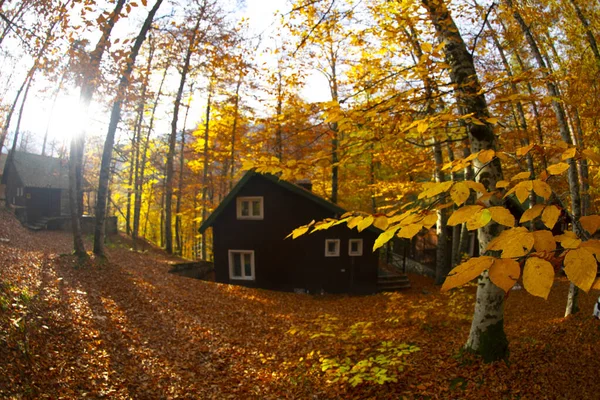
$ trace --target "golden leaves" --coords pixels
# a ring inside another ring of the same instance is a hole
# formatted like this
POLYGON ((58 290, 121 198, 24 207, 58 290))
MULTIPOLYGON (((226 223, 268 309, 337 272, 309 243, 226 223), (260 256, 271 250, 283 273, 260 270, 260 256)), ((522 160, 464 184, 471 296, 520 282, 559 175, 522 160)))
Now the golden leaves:
POLYGON ((569 165, 563 162, 561 162, 550 166, 546 169, 549 175, 559 175, 568 170, 569 166, 569 165))
POLYGON ((575 249, 580 246, 582 242, 573 231, 566 231, 561 235, 557 235, 554 237, 556 241, 560 242, 562 247, 566 249, 575 249))
POLYGON ((491 219, 500 224, 505 226, 512 227, 515 225, 515 217, 511 214, 509 210, 503 207, 495 206, 497 207, 491 207, 488 209, 491 214, 491 219))
POLYGON ((597 271, 597 265, 596 260, 593 254, 585 248, 579 248, 577 249, 568 251, 565 257, 564 262, 565 267, 564 270, 569 280, 581 289, 588 292, 595 280, 597 271))
POLYGON ((479 276, 484 271, 491 267, 495 259, 492 257, 483 256, 472 258, 452 269, 446 278, 442 286, 441 291, 444 292, 456 287, 461 286, 466 283, 479 276))
POLYGON ((538 230, 531 233, 534 235, 534 249, 538 252, 551 252, 555 251, 557 247, 552 232, 545 230, 538 230))
POLYGON ((357 224, 357 230, 360 232, 369 227, 374 221, 374 217, 371 215, 370 215, 366 217, 357 224))
POLYGON ((489 243, 486 251, 502 251, 501 258, 518 258, 527 255, 533 247, 535 242, 533 234, 523 227, 515 227, 517 228, 508 229, 503 231, 489 243))
POLYGON ((465 223, 476 213, 483 209, 483 206, 477 205, 468 205, 463 207, 462 207, 455 211, 450 217, 447 223, 450 226, 454 226, 460 224, 465 223))
POLYGON ((510 290, 519 279, 521 272, 520 266, 518 262, 511 259, 495 259, 494 263, 489 271, 489 276, 492 282, 506 292, 510 290))
POLYGON ((588 233, 592 235, 599 229, 600 229, 600 216, 598 215, 592 215, 590 216, 584 216, 579 219, 579 221, 581 225, 588 233))
POLYGON ((529 257, 525 263, 523 274, 523 283, 525 288, 530 294, 547 299, 549 293, 551 289, 554 279, 554 269, 551 263, 538 257, 529 257))
POLYGON ((470 190, 466 183, 462 182, 458 182, 453 185, 450 191, 451 198, 458 207, 467 201, 470 195, 470 190))
POLYGON ((526 210, 521 217, 520 221, 518 222, 523 223, 533 220, 539 216, 540 216, 545 206, 541 204, 537 204, 532 207, 526 210))
POLYGON ((542 221, 549 229, 553 229, 553 228, 561 214, 561 210, 557 207, 553 205, 548 205, 544 210, 542 214, 542 221))
POLYGON ((483 209, 476 212, 466 223, 467 229, 470 230, 475 230, 483 227, 487 225, 491 221, 492 217, 492 213, 487 209, 483 209))

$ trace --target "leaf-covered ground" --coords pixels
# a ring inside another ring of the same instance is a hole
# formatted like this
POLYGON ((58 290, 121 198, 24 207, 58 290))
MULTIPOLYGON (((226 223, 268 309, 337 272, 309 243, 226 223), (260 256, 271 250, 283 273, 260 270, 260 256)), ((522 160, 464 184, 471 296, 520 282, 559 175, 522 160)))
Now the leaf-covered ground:
POLYGON ((469 331, 474 287, 443 294, 425 278, 411 276, 413 288, 403 293, 366 296, 316 296, 255 290, 194 280, 166 273, 174 260, 153 249, 145 253, 132 252, 124 239, 115 239, 109 247, 109 262, 93 261, 79 267, 70 254, 71 236, 58 232, 29 232, 16 223, 4 210, 0 214, 0 398, 132 398, 249 399, 444 398, 531 398, 597 399, 600 392, 600 322, 590 317, 598 291, 581 296, 582 313, 572 318, 562 319, 568 283, 558 278, 547 302, 520 291, 511 291, 506 308, 506 330, 510 341, 511 361, 485 364, 459 351, 469 331))

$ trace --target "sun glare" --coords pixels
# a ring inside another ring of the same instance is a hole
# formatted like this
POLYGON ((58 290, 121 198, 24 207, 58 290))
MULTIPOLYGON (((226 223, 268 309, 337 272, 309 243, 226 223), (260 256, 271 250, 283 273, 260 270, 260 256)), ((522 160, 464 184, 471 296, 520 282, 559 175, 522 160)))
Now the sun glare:
POLYGON ((81 132, 83 122, 83 113, 79 101, 79 95, 78 91, 72 91, 74 92, 64 94, 63 96, 59 96, 51 115, 49 116, 50 120, 49 136, 58 139, 58 140, 68 142, 75 135, 81 132))

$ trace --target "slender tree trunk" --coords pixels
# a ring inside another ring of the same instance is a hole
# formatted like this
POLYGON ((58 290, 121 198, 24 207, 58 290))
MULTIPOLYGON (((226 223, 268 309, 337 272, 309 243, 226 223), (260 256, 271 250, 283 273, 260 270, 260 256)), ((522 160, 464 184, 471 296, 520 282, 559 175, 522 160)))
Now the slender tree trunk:
POLYGON ((188 46, 181 72, 179 86, 174 103, 173 118, 171 124, 171 132, 169 138, 169 149, 167 154, 166 177, 165 221, 166 249, 167 253, 172 254, 173 250, 172 219, 172 199, 173 195, 174 159, 177 132, 178 116, 182 97, 190 67, 190 60, 196 45, 196 39, 198 32, 199 25, 202 19, 203 15, 202 13, 198 15, 196 22, 189 39, 188 46))
MULTIPOLYGON (((202 189, 202 197, 201 201, 202 213, 202 222, 203 224, 207 217, 208 189, 208 161, 209 153, 208 149, 211 105, 212 97, 212 80, 209 84, 208 96, 206 109, 205 122, 204 147, 203 152, 203 166, 202 189)), ((206 232, 202 234, 201 243, 201 259, 206 260, 207 253, 206 250, 206 232)))
MULTIPOLYGON (((558 88, 553 81, 548 72, 547 67, 540 50, 530 29, 516 8, 513 7, 512 0, 504 0, 513 13, 513 16, 521 29, 540 69, 546 80, 547 89, 552 99, 552 105, 558 125, 562 140, 569 145, 573 144, 572 139, 567 120, 566 113, 562 105, 559 101, 560 95, 558 88)), ((567 160, 569 167, 568 174, 569 188, 571 200, 571 210, 574 220, 578 221, 581 216, 581 201, 580 197, 578 173, 575 159, 571 158, 567 160)), ((567 316, 578 311, 577 299, 578 293, 578 289, 571 283, 565 316, 567 316)), ((575 234, 580 234, 577 224, 573 224, 575 234)))
MULTIPOLYGON (((134 250, 137 250, 137 240, 139 229, 141 209, 143 189, 148 150, 150 142, 150 137, 153 129, 157 106, 158 106, 160 98, 162 94, 162 90, 167 74, 169 67, 167 66, 164 71, 155 101, 153 107, 141 157, 139 175, 136 180, 135 185, 134 214, 132 237, 134 250)), ((144 232, 143 236, 146 237, 146 227, 144 227, 144 232)), ((151 198, 149 196, 149 204, 151 198)))
POLYGON ((116 97, 112 108, 110 121, 102 157, 98 190, 98 200, 96 210, 96 219, 94 235, 94 253, 100 256, 104 256, 104 225, 106 214, 106 203, 109 179, 109 170, 115 135, 120 118, 121 112, 121 107, 125 97, 136 58, 150 28, 154 17, 163 0, 157 0, 155 4, 149 13, 137 37, 127 60, 126 68, 120 79, 116 97))
POLYGON ((233 181, 235 174, 235 148, 236 142, 237 126, 239 115, 239 93, 242 82, 242 74, 240 73, 238 80, 236 84, 236 88, 234 104, 234 119, 232 127, 231 140, 230 175, 229 186, 229 190, 231 190, 233 186, 233 181))
MULTIPOLYGON (((110 35, 123 7, 125 0, 118 0, 113 11, 102 29, 102 34, 94 49, 90 55, 89 62, 80 91, 80 112, 83 117, 81 126, 77 127, 79 130, 78 134, 74 135, 70 141, 69 180, 69 202, 71 217, 71 226, 73 234, 74 246, 74 253, 80 257, 87 256, 83 240, 80 222, 80 218, 83 213, 81 206, 83 173, 83 165, 86 125, 88 117, 89 109, 94 93, 98 84, 100 65, 102 57, 108 45, 110 35)), ((97 196, 96 206, 100 200, 97 196)))
POLYGON ((185 135, 190 106, 191 104, 191 94, 193 91, 193 82, 190 86, 190 97, 187 103, 183 126, 181 133, 180 147, 179 164, 179 172, 178 189, 176 199, 175 238, 176 237, 177 248, 179 255, 183 256, 183 248, 182 225, 181 207, 183 190, 183 172, 185 164, 184 149, 185 151, 185 135))
MULTIPOLYGON (((457 98, 460 108, 484 122, 489 115, 485 98, 481 91, 481 86, 478 80, 472 57, 443 1, 439 0, 421 0, 427 10, 434 25, 440 41, 445 42, 445 50, 450 69, 450 77, 457 86, 457 98)), ((475 309, 469 339, 464 347, 481 355, 485 361, 493 361, 508 358, 508 343, 504 330, 504 291, 493 284, 486 271, 480 276, 477 292, 475 309)), ((496 138, 491 125, 470 125, 469 136, 472 152, 496 148, 496 138)), ((483 166, 476 158, 473 166, 478 170, 477 179, 489 190, 494 190, 497 181, 503 178, 500 162, 497 158, 483 166)), ((501 227, 493 222, 478 230, 480 249, 482 254, 491 240, 499 234, 501 227)))

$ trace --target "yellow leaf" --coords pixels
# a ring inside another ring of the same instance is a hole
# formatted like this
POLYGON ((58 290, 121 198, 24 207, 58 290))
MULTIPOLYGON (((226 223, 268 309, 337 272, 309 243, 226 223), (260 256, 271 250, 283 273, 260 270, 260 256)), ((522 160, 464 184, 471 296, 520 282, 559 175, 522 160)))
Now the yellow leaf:
POLYGON ((584 229, 592 235, 599 229, 600 229, 600 215, 592 215, 590 216, 585 216, 581 217, 579 221, 584 229))
POLYGON ((596 277, 597 271, 597 264, 594 255, 585 248, 580 248, 578 249, 568 251, 565 257, 564 262, 565 267, 564 270, 569 280, 582 290, 588 292, 592 285, 596 277))
POLYGON ((357 228, 359 232, 360 232, 369 227, 374 221, 374 217, 371 215, 368 216, 358 223, 357 228))
POLYGON ((511 214, 509 210, 503 207, 495 206, 497 207, 492 207, 488 208, 491 214, 491 218, 498 223, 505 226, 512 227, 515 225, 515 217, 511 214))
POLYGON ((482 209, 476 213, 468 220, 466 225, 468 230, 475 230, 483 227, 487 225, 491 221, 492 217, 491 212, 487 209, 482 209))
POLYGON ((459 224, 466 223, 473 215, 475 213, 484 208, 479 205, 468 205, 462 207, 455 211, 450 217, 447 223, 450 226, 454 226, 459 224))
POLYGON ((545 207, 546 206, 541 204, 537 204, 532 207, 526 210, 523 214, 519 222, 524 223, 532 220, 538 217, 542 212, 545 207))
POLYGON ((556 250, 556 243, 553 236, 551 231, 545 230, 538 230, 533 232, 534 240, 534 247, 536 251, 541 252, 552 252, 556 250))
POLYGON ((374 219, 373 224, 376 227, 382 230, 386 230, 389 224, 387 216, 381 215, 374 219))
POLYGON ((507 153, 503 152, 496 152, 496 157, 500 159, 500 160, 504 162, 508 162, 511 158, 509 157, 507 153))
POLYGON ((568 170, 569 166, 567 163, 562 162, 550 166, 546 169, 549 175, 557 175, 561 174, 567 170, 568 170))
POLYGON ((544 210, 542 214, 542 221, 549 229, 553 229, 554 226, 558 220, 560 216, 561 212, 559 208, 553 205, 548 205, 544 210))
POLYGON ((515 175, 511 178, 511 181, 527 179, 531 178, 530 177, 530 172, 526 171, 515 175))
POLYGON ((562 156, 561 157, 562 160, 567 160, 571 158, 575 157, 576 153, 576 148, 574 147, 572 147, 563 152, 562 156))
POLYGON ((419 199, 424 198, 430 198, 438 195, 450 189, 453 184, 453 181, 445 181, 447 182, 434 183, 427 185, 423 186, 427 189, 420 193, 418 197, 419 199))
POLYGON ((545 199, 547 199, 551 196, 552 192, 552 190, 550 186, 545 182, 536 179, 532 181, 532 183, 533 191, 539 196, 545 199))
POLYGON ((582 149, 582 154, 588 159, 595 162, 595 163, 600 164, 600 155, 599 155, 592 150, 590 149, 584 149, 583 151, 582 149))
POLYGON ((352 229, 357 226, 359 222, 360 222, 365 218, 362 216, 355 216, 348 221, 347 225, 349 229, 352 229))
POLYGON ((535 145, 536 144, 530 144, 530 145, 516 149, 516 155, 519 157, 526 155, 535 145))
POLYGON ((489 117, 491 118, 486 118, 486 122, 488 122, 488 123, 493 125, 498 123, 498 118, 494 117, 489 117))
POLYGON ((425 133, 429 128, 429 124, 427 120, 421 120, 418 122, 417 129, 418 133, 421 134, 425 133))
POLYGON ((445 280, 440 291, 445 292, 453 288, 461 286, 466 283, 479 276, 484 271, 491 267, 495 259, 492 257, 483 256, 470 259, 451 270, 445 280))
POLYGON ((420 224, 410 224, 410 225, 402 227, 402 228, 398 234, 398 237, 403 238, 411 239, 413 237, 422 229, 422 225, 420 224))
POLYGON ((580 248, 584 248, 593 254, 594 254, 597 259, 600 259, 600 240, 594 239, 592 239, 581 243, 580 248))
POLYGON ((469 187, 465 183, 461 182, 456 182, 452 187, 450 191, 451 197, 455 204, 458 206, 462 205, 466 201, 468 200, 470 193, 469 187))
POLYGON ((486 150, 480 151, 477 157, 479 161, 483 164, 485 164, 489 162, 493 159, 495 155, 495 151, 491 149, 486 150))
POLYGON ((523 274, 523 283, 525 288, 530 294, 547 299, 549 293, 554 281, 554 270, 551 263, 538 257, 529 257, 525 263, 523 274))
POLYGON ((597 279, 596 279, 592 286, 592 289, 596 290, 600 290, 600 278, 599 278, 597 279))
POLYGON ((486 251, 502 251, 501 258, 515 258, 527 255, 534 245, 534 238, 533 234, 523 227, 515 227, 517 228, 508 229, 503 231, 488 244, 486 251))
POLYGON ((520 203, 522 204, 529 198, 530 190, 529 190, 524 186, 519 186, 518 184, 515 188, 515 194, 520 203))
POLYGON ((507 292, 512 288, 519 278, 521 271, 519 263, 517 261, 510 259, 495 259, 493 264, 489 271, 489 277, 494 284, 507 292))
POLYGON ((374 251, 382 246, 386 243, 393 238, 400 226, 398 225, 380 234, 376 240, 373 246, 373 251, 374 251))
POLYGON ((566 231, 561 235, 557 235, 554 237, 556 241, 560 242, 562 247, 566 249, 574 249, 579 248, 582 242, 573 231, 566 231))
POLYGON ((424 53, 431 53, 433 49, 433 47, 430 43, 424 42, 421 44, 421 48, 424 53))
POLYGON ((507 181, 503 180, 496 182, 496 188, 499 189, 505 188, 511 184, 507 181))
POLYGON ((286 236, 286 239, 290 237, 290 236, 294 239, 304 234, 309 230, 309 226, 303 226, 293 230, 290 234, 286 236))
POLYGON ((426 215, 421 222, 422 223, 424 228, 428 229, 430 228, 437 223, 437 218, 438 220, 437 214, 434 213, 426 215))
POLYGON ((482 183, 469 180, 467 180, 463 182, 468 188, 480 193, 486 193, 487 191, 485 187, 482 183))

